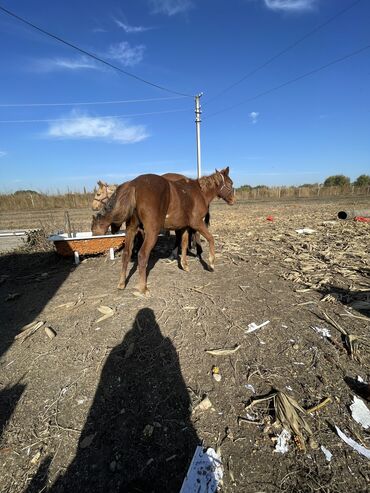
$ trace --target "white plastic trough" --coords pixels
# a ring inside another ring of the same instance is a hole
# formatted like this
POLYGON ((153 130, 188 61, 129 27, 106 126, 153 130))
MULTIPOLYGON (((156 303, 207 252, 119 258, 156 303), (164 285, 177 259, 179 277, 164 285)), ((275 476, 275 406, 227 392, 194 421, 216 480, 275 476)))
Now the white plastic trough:
POLYGON ((92 232, 80 232, 72 233, 71 237, 66 233, 62 233, 49 236, 47 240, 54 242, 57 253, 63 256, 74 256, 75 262, 77 265, 79 262, 79 256, 82 255, 95 254, 109 252, 109 256, 112 261, 114 258, 114 251, 122 247, 125 242, 125 232, 121 231, 116 234, 112 234, 93 236, 92 232))

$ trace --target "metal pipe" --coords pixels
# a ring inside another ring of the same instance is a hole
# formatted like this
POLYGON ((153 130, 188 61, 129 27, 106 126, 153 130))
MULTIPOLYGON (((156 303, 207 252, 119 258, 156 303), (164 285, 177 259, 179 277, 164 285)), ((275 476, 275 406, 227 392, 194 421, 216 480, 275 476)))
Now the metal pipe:
POLYGON ((197 154, 197 178, 201 178, 201 158, 200 137, 200 124, 201 120, 200 115, 201 115, 200 102, 200 97, 204 94, 202 93, 201 93, 195 96, 195 114, 196 132, 197 154))
POLYGON ((337 215, 338 218, 344 220, 348 219, 352 219, 356 217, 361 217, 370 218, 370 210, 349 210, 347 211, 339 211, 337 215))

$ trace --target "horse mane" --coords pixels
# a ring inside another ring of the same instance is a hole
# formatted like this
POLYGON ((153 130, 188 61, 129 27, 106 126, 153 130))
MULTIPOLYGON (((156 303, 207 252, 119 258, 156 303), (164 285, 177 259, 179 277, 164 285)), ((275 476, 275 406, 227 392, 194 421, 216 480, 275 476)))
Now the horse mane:
POLYGON ((199 184, 202 191, 205 192, 208 190, 212 189, 219 186, 222 182, 223 181, 221 173, 217 172, 211 175, 202 177, 197 180, 199 184))
POLYGON ((97 214, 97 217, 102 217, 111 212, 114 208, 116 203, 117 195, 117 190, 116 190, 107 201, 108 202, 104 203, 101 209, 97 214))

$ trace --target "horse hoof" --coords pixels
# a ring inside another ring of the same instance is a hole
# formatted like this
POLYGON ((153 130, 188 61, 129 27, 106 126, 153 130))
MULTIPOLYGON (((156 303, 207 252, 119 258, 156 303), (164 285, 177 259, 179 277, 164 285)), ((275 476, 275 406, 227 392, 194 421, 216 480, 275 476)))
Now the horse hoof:
POLYGON ((125 289, 125 282, 119 282, 119 285, 118 283, 117 288, 121 290, 125 289))
POLYGON ((137 288, 133 293, 135 297, 145 298, 150 296, 150 292, 148 288, 145 288, 144 290, 137 288))
POLYGON ((186 272, 189 272, 190 270, 188 265, 187 264, 185 265, 181 264, 182 269, 186 272))
POLYGON ((209 264, 211 265, 209 265, 209 270, 210 272, 214 272, 214 265, 209 264))

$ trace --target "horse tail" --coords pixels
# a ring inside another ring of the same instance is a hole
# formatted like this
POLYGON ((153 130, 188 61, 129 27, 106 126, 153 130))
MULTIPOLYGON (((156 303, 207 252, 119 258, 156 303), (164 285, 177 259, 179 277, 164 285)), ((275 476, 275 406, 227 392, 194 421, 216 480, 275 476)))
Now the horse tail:
POLYGON ((132 216, 134 211, 136 207, 136 194, 135 187, 131 182, 126 182, 118 187, 112 196, 110 200, 113 214, 114 218, 119 216, 119 221, 121 221, 121 224, 132 216))
POLYGON ((207 227, 208 228, 210 224, 210 214, 209 209, 207 213, 205 216, 204 220, 207 227))

